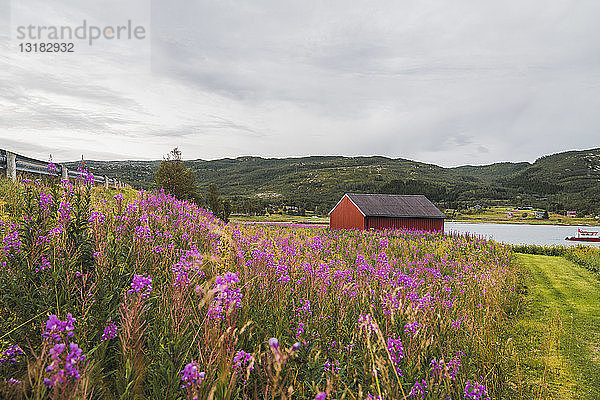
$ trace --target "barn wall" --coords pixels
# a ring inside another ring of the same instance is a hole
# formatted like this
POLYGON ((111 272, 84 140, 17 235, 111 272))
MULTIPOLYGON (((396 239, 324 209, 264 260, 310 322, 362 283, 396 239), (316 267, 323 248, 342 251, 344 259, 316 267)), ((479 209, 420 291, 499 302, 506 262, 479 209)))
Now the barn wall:
POLYGON ((428 231, 444 231, 444 219, 438 218, 401 218, 379 217, 368 217, 367 224, 367 229, 404 229, 428 231))
POLYGON ((340 229, 365 229, 365 218, 355 205, 345 196, 333 211, 330 214, 330 228, 335 230, 340 229))

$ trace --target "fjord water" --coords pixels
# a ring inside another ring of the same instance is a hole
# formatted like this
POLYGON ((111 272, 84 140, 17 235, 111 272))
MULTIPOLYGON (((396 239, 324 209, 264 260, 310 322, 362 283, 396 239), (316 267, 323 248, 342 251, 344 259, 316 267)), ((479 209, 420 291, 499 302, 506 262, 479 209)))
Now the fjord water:
POLYGON ((600 247, 600 242, 586 242, 568 241, 564 239, 568 236, 576 236, 578 229, 594 231, 600 231, 600 227, 580 226, 546 225, 510 224, 480 223, 472 223, 448 222, 445 223, 445 232, 448 233, 470 234, 480 236, 509 244, 524 244, 549 246, 556 245, 590 245, 600 247))

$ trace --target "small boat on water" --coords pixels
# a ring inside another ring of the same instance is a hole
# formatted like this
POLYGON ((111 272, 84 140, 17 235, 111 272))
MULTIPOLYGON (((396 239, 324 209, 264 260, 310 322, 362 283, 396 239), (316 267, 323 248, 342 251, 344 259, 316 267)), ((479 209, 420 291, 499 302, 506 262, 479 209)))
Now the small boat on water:
POLYGON ((600 231, 588 231, 580 229, 578 229, 577 236, 570 236, 565 238, 565 240, 576 241, 596 242, 600 242, 600 231))

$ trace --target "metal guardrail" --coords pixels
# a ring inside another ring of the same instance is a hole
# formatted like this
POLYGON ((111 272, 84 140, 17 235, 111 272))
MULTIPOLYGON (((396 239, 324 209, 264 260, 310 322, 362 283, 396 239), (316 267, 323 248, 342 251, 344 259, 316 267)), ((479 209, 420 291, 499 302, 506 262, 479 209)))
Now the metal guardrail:
POLYGON ((2 149, 0 149, 0 168, 2 169, 6 169, 6 151, 2 149))
POLYGON ((47 175, 60 176, 62 172, 62 166, 57 165, 57 172, 53 172, 48 169, 48 162, 44 163, 38 160, 16 154, 16 170, 20 172, 25 172, 38 174, 43 175, 47 175))
MULTIPOLYGON (((55 164, 56 171, 49 169, 49 162, 39 160, 13 153, 4 149, 0 149, 0 169, 5 170, 8 177, 16 181, 17 172, 40 175, 62 177, 62 179, 85 179, 81 172, 69 170, 66 166, 59 164, 55 164)), ((96 185, 102 185, 106 187, 113 187, 117 188, 124 187, 130 187, 130 185, 124 184, 116 179, 103 176, 93 176, 93 183, 96 185)))

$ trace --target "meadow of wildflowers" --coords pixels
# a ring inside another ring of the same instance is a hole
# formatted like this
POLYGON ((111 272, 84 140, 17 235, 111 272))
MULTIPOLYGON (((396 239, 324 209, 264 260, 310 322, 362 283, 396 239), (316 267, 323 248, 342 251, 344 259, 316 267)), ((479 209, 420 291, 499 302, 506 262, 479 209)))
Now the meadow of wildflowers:
POLYGON ((0 394, 7 398, 232 399, 292 398, 297 399, 482 399, 506 397, 508 388, 503 368, 507 350, 501 333, 519 299, 515 289, 517 278, 510 250, 494 242, 434 233, 397 231, 370 232, 336 231, 315 227, 224 224, 207 211, 159 192, 94 189, 84 180, 77 182, 1 181, 0 326, 0 394))

